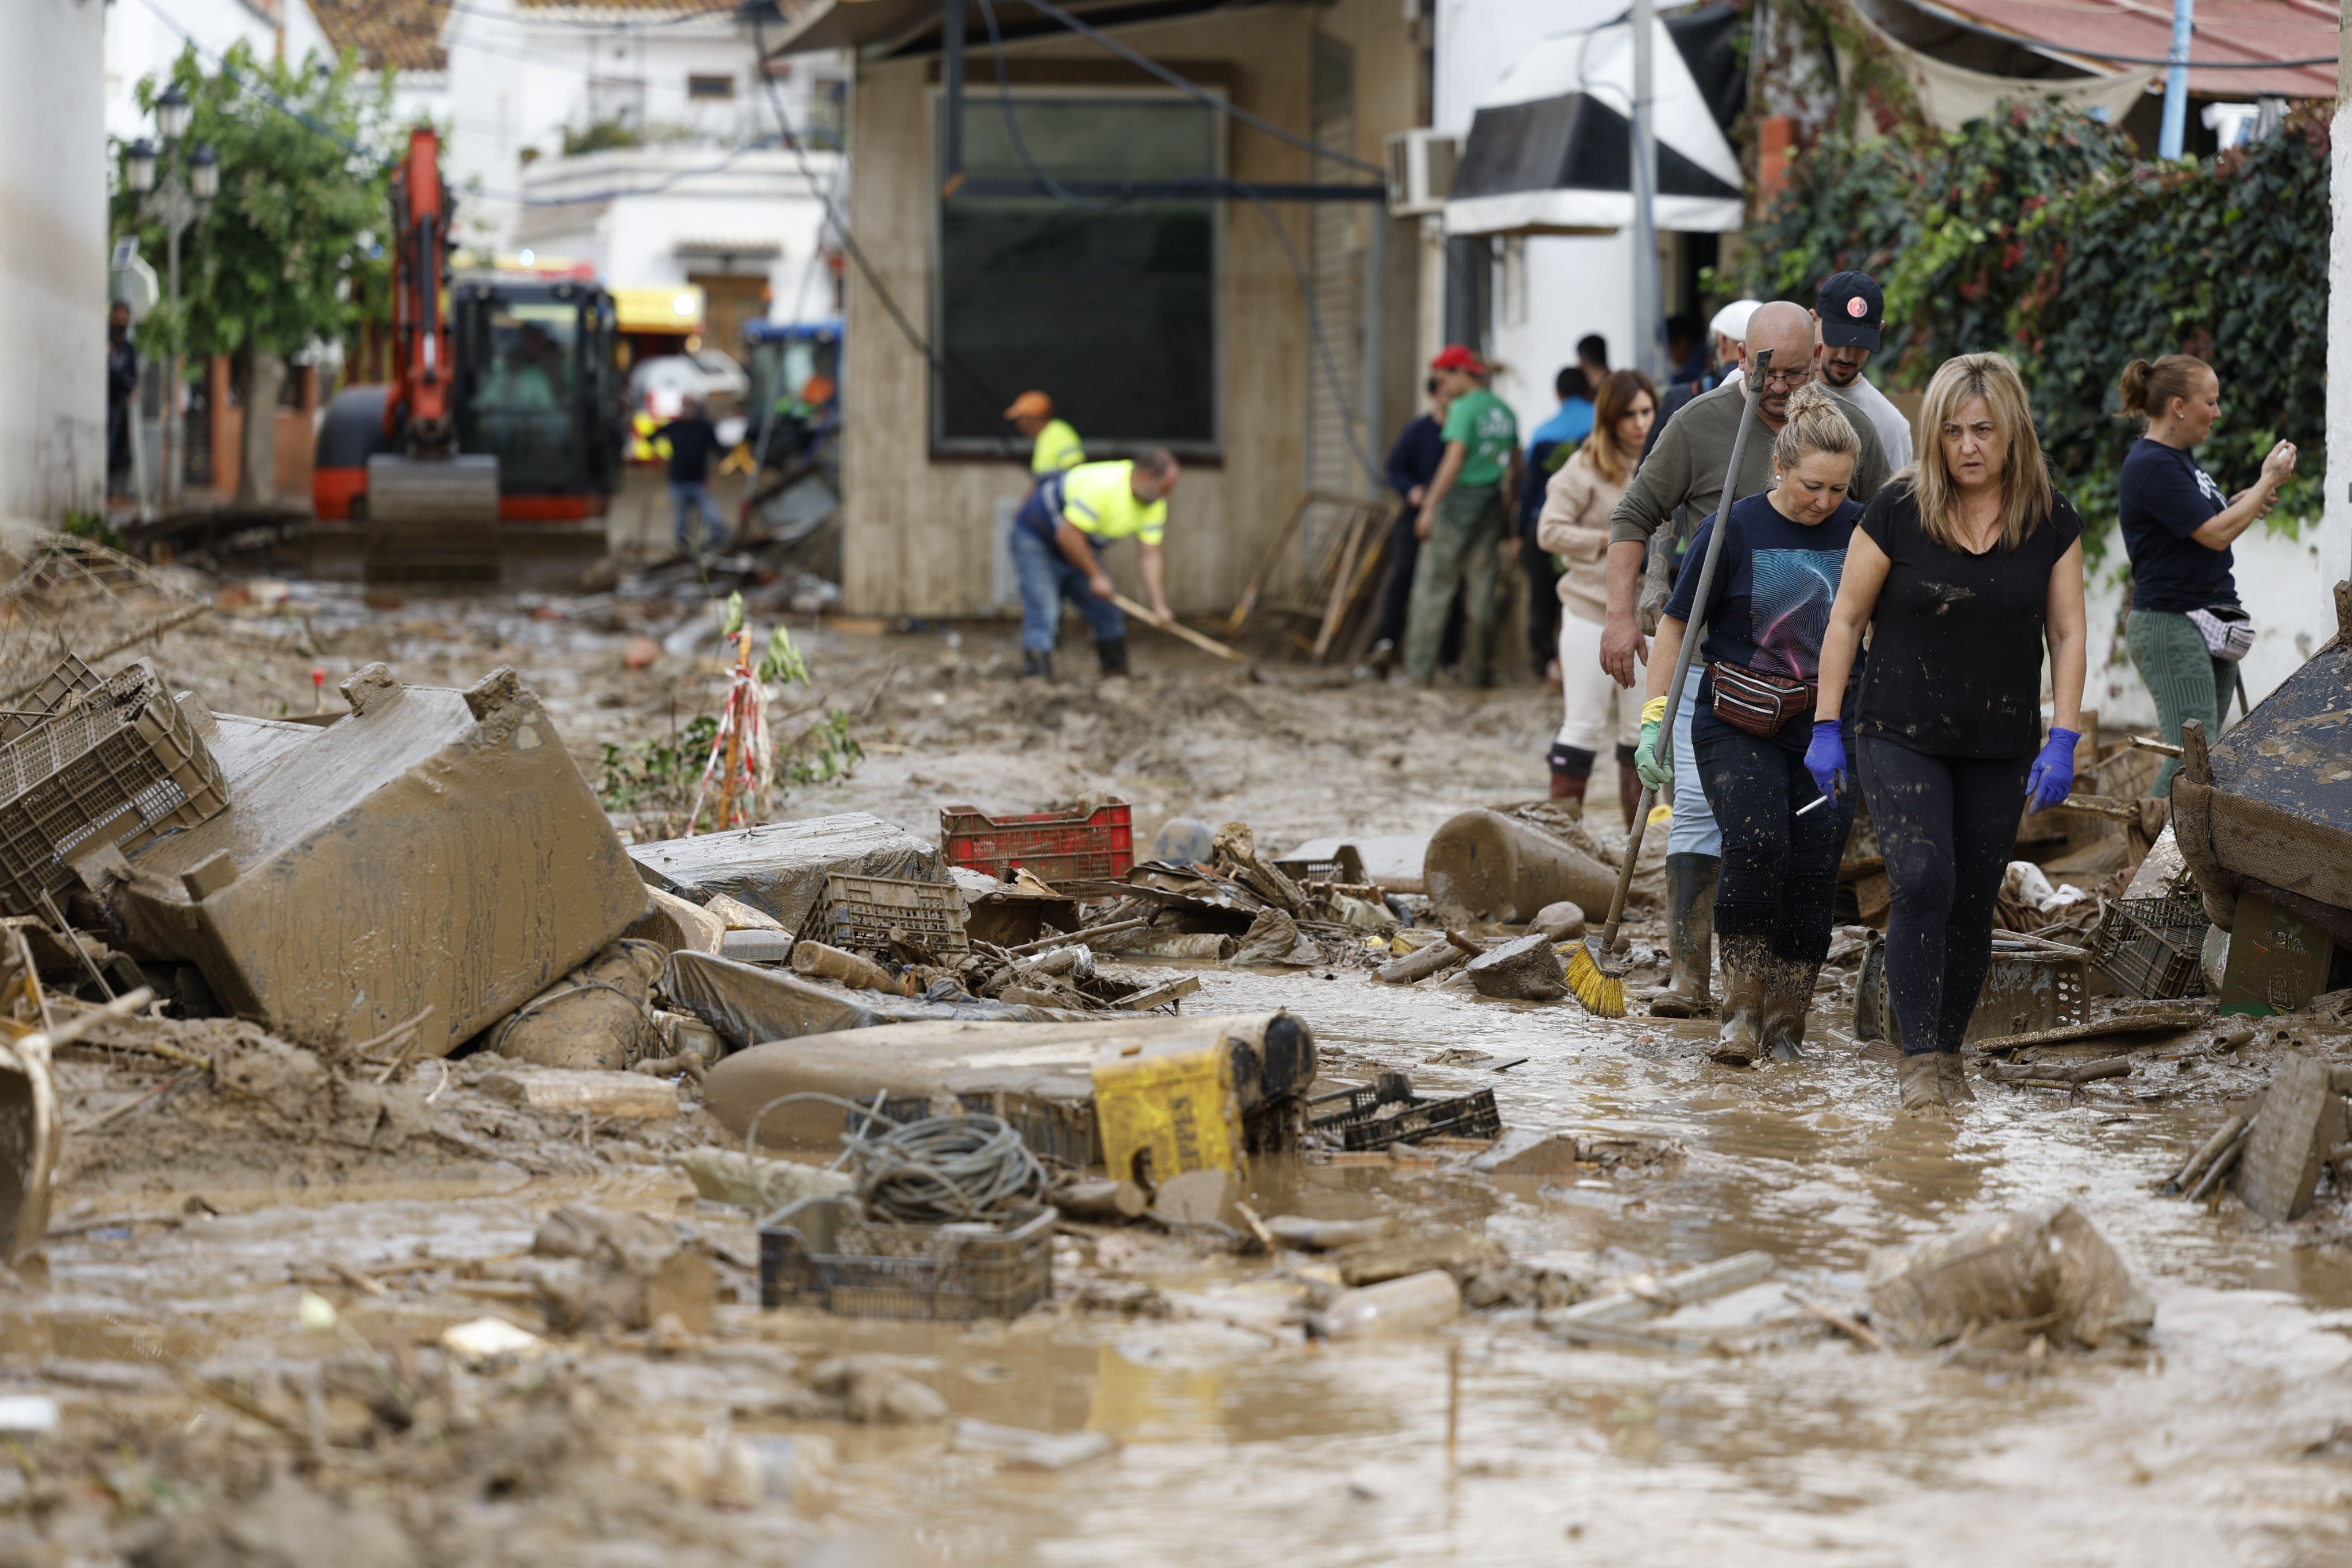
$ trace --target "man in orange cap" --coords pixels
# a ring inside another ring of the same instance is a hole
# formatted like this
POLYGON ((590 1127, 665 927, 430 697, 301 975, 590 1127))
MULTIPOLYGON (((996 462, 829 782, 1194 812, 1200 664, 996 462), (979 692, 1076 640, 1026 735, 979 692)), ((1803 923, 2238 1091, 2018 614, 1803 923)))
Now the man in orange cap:
POLYGON ((1066 421, 1055 417, 1052 398, 1041 391, 1033 390, 1023 393, 1005 411, 1003 416, 1024 437, 1033 440, 1030 467, 1034 485, 1049 475, 1068 470, 1087 460, 1078 435, 1066 421))
POLYGON ((1491 658, 1496 616, 1496 595, 1509 524, 1504 496, 1517 493, 1521 464, 1516 417, 1511 409, 1486 387, 1490 369, 1477 354, 1459 344, 1446 346, 1430 363, 1449 402, 1442 432, 1445 454, 1422 503, 1414 529, 1422 541, 1408 613, 1403 661, 1407 675, 1419 687, 1433 680, 1443 631, 1457 584, 1462 588, 1465 617, 1461 665, 1467 683, 1481 687, 1492 684, 1491 658))

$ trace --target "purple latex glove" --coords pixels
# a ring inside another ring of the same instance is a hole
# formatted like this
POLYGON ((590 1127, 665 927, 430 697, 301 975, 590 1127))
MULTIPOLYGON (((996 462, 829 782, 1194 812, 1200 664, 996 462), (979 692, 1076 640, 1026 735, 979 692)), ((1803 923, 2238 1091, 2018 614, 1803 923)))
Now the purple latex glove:
POLYGON ((1846 755, 1840 719, 1817 721, 1812 727, 1812 738, 1802 759, 1822 796, 1834 795, 1843 785, 1845 774, 1846 755))
POLYGON ((2030 812, 2040 813, 2063 803, 2072 791, 2074 776, 2074 752, 2080 737, 2078 732, 2053 726, 2046 743, 2030 768, 2026 786, 2030 812))

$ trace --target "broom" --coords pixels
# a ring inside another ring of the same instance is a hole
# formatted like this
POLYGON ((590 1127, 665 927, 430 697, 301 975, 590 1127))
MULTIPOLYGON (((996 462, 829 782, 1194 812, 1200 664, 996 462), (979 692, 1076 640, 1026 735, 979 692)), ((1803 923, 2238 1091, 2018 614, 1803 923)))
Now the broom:
MULTIPOLYGON (((1570 959, 1565 976, 1567 986, 1593 1016, 1612 1018, 1625 1016, 1624 968, 1612 954, 1656 790, 1645 785, 1637 806, 1604 929, 1598 937, 1589 936, 1570 959)), ((1737 479, 1743 450, 1772 355, 1769 350, 1757 353, 1746 379, 1742 415, 1736 435, 1714 528, 1703 560, 1694 599, 1695 616, 1686 632, 1666 695, 1666 709, 1657 754, 1661 763, 1671 765, 1674 733, 1682 694, 1693 658, 1704 636, 1704 622, 1696 618, 1707 603, 1726 531, 1724 519, 1735 499, 1737 479)))

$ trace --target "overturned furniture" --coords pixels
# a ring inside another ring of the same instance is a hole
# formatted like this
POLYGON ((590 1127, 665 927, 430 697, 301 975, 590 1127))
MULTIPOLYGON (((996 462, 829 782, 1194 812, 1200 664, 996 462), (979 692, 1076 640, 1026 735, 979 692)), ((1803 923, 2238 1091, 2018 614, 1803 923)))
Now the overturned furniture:
POLYGON ((2299 1009, 2314 995, 2352 983, 2352 582, 2335 587, 2338 633, 2220 741, 2211 741, 2195 721, 2183 728, 2183 764, 2172 782, 2172 822, 2182 855, 2195 875, 2209 917, 2232 937, 2219 1000, 2222 1013, 2264 1014, 2299 1009))
POLYGON ((230 808, 203 824, 139 848, 113 897, 137 957, 196 964, 221 1005, 299 1038, 362 1040, 416 1020, 415 1056, 441 1055, 521 1005, 593 954, 645 912, 648 898, 611 825, 538 700, 503 667, 467 690, 403 686, 379 663, 342 683, 351 713, 324 727, 202 714, 199 726, 226 778, 230 808))

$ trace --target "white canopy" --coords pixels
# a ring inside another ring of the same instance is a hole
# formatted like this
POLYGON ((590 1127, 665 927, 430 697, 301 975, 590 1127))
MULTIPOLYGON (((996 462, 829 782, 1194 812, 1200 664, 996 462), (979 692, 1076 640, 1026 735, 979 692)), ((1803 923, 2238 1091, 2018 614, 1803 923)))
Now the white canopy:
MULTIPOLYGON (((1445 232, 1458 236, 1604 233, 1634 226, 1631 170, 1633 30, 1630 20, 1544 39, 1506 72, 1476 109, 1444 212, 1445 232)), ((1654 216, 1659 230, 1735 232, 1742 226, 1745 202, 1739 164, 1665 24, 1654 21, 1653 93, 1660 169, 1654 216)))

